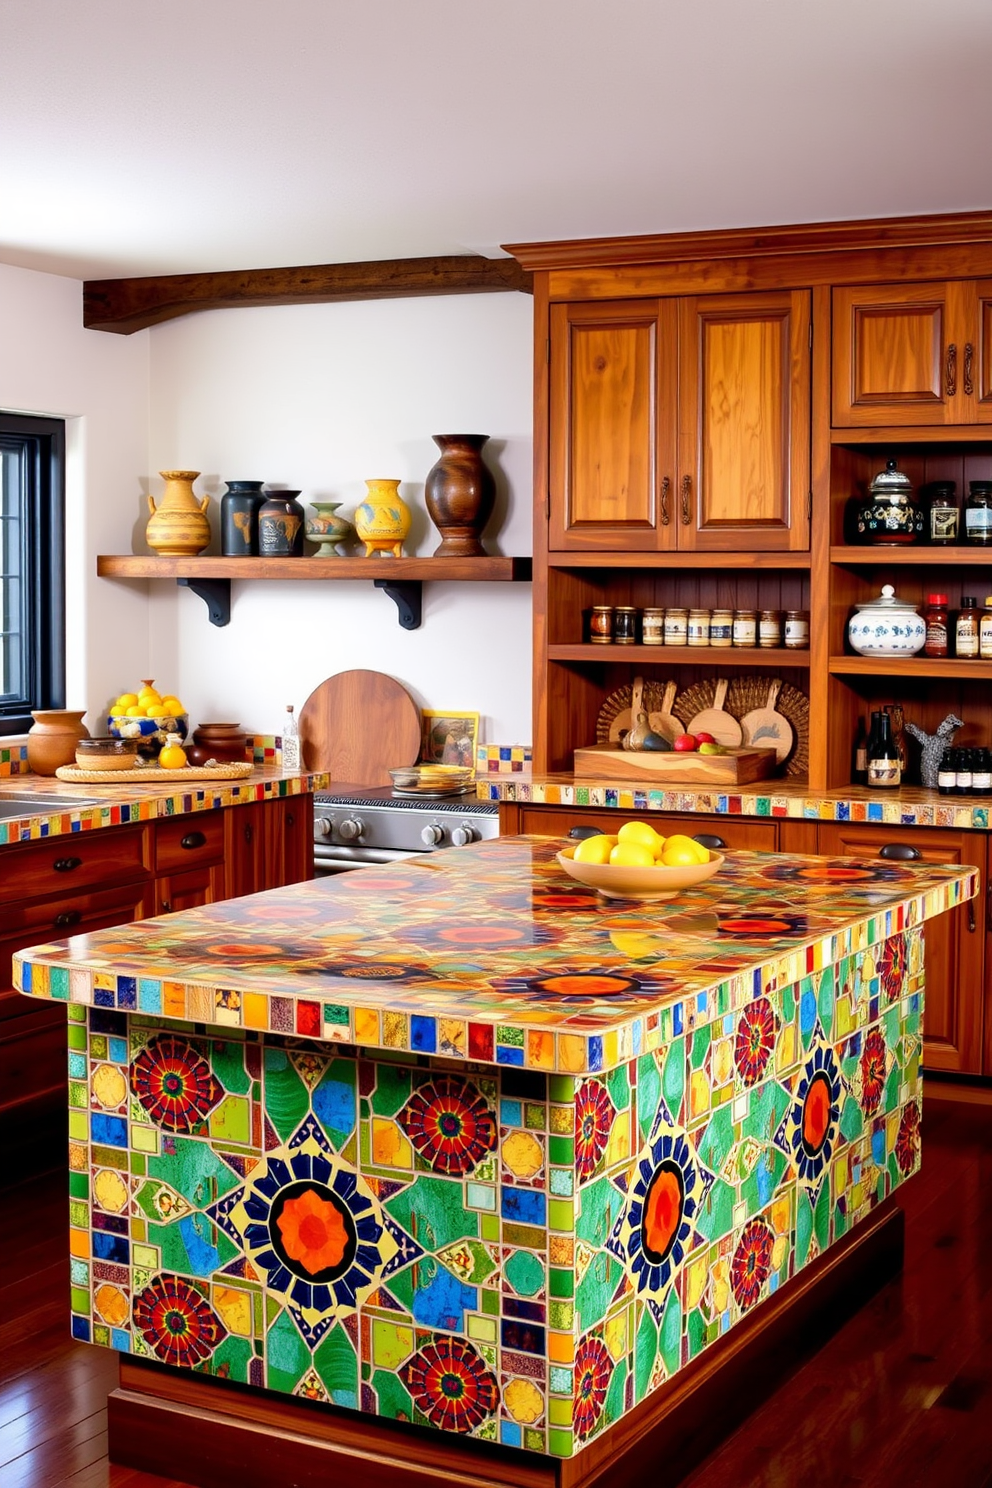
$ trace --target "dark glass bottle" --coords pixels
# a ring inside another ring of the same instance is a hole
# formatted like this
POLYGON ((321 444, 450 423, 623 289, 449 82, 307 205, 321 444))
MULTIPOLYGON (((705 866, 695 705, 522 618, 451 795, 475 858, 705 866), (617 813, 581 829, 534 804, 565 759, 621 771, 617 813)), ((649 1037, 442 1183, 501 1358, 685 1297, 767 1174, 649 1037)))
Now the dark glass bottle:
POLYGON ((952 748, 944 751, 938 768, 937 785, 938 793, 942 795, 949 795, 954 793, 956 782, 957 758, 958 751, 952 748))
POLYGON ((973 751, 973 766, 972 789, 974 794, 986 796, 992 795, 992 756, 988 748, 979 748, 973 751))
POLYGON ((883 710, 872 712, 867 752, 868 758, 867 762, 868 770, 867 785, 872 788, 897 788, 901 783, 901 765, 898 751, 892 737, 889 714, 883 710))
POLYGON ((959 539, 959 513, 956 496, 956 485, 954 481, 934 481, 929 486, 930 500, 928 532, 930 543, 941 545, 956 544, 959 539))
POLYGON ((863 786, 867 783, 868 768, 867 759, 867 738, 864 719, 859 716, 856 731, 852 754, 852 783, 863 786))
POLYGON ((957 755, 955 774, 955 793, 964 795, 972 793, 973 772, 972 749, 962 748, 956 751, 957 755))
POLYGON ((977 481, 970 481, 968 496, 965 503, 964 516, 965 540, 968 545, 985 546, 992 546, 992 481, 977 481))

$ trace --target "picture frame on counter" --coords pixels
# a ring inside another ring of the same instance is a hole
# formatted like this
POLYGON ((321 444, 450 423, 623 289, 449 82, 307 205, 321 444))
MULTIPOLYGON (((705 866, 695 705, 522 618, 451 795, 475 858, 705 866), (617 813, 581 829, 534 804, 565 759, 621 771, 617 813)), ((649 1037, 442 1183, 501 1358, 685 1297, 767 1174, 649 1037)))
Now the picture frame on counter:
POLYGON ((421 710, 422 728, 421 761, 428 763, 441 763, 474 768, 480 717, 478 712, 421 710))

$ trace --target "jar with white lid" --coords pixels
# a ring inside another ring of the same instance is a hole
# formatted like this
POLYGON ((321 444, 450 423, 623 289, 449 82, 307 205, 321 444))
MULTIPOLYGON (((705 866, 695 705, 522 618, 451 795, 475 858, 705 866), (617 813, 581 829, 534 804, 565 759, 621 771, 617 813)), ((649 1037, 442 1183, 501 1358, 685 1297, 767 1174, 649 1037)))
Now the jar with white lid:
POLYGON ((912 603, 899 600, 892 585, 884 585, 879 598, 858 603, 854 614, 848 622, 848 636, 853 649, 862 655, 894 657, 913 655, 922 650, 926 639, 926 624, 912 603))

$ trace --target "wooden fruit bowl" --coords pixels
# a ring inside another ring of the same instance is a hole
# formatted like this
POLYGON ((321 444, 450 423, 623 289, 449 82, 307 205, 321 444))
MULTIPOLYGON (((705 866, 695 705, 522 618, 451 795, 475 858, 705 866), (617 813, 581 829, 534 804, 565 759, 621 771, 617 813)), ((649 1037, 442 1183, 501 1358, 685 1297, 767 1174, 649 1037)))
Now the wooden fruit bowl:
POLYGON ((708 863, 675 866, 655 865, 642 867, 587 863, 574 860, 575 846, 560 850, 556 859, 569 876, 609 898, 630 898, 648 900, 662 900, 674 898, 682 891, 706 881, 719 871, 725 860, 723 855, 710 850, 708 863))

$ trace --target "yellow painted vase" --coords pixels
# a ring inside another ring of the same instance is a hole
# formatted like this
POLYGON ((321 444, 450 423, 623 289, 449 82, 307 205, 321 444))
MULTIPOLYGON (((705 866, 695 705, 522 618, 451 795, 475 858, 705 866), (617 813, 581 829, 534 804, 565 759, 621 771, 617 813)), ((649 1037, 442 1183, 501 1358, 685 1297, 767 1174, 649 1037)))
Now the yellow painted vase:
POLYGON ((403 542, 409 532, 411 521, 410 510, 398 493, 399 479, 367 479, 367 497, 355 510, 354 525, 357 536, 365 544, 365 557, 379 551, 387 552, 403 558, 403 542))
POLYGON ((210 542, 210 526, 206 511, 210 497, 205 495, 201 500, 193 492, 192 487, 201 472, 176 470, 159 471, 166 485, 157 505, 152 494, 148 496, 149 507, 152 514, 146 526, 146 543, 161 556, 192 556, 202 551, 210 542))

